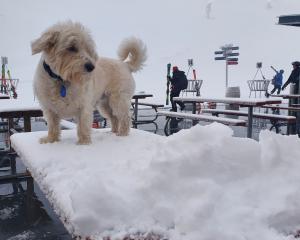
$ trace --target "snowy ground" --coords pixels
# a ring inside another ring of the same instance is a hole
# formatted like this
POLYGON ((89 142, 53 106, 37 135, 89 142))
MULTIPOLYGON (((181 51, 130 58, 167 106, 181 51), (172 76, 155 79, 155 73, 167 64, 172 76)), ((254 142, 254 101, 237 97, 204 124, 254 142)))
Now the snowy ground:
POLYGON ((281 136, 268 131, 261 132, 259 141, 243 138, 232 137, 232 130, 224 125, 214 123, 206 126, 198 126, 177 133, 168 138, 133 129, 129 137, 123 138, 114 136, 105 129, 93 132, 93 144, 89 146, 76 146, 75 130, 65 131, 61 142, 56 144, 38 145, 38 139, 45 132, 38 132, 13 135, 12 140, 14 147, 20 155, 60 215, 68 220, 67 227, 73 233, 87 236, 91 235, 97 239, 109 235, 114 239, 118 239, 129 233, 153 231, 174 240, 181 239, 223 239, 228 240, 243 239, 293 239, 293 234, 300 229, 299 176, 300 140, 295 136, 281 136))

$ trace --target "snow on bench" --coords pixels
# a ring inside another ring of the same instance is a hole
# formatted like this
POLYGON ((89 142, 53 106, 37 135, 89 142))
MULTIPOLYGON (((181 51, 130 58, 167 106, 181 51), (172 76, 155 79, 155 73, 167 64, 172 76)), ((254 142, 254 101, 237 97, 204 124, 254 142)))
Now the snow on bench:
POLYGON ((198 114, 184 113, 180 112, 164 111, 158 111, 157 114, 159 116, 165 116, 170 118, 172 117, 186 119, 202 121, 211 122, 216 122, 221 123, 226 125, 237 126, 244 126, 246 125, 246 121, 237 119, 224 118, 220 117, 210 116, 198 114))
POLYGON ((276 109, 284 110, 295 111, 300 111, 300 107, 290 107, 286 106, 272 105, 263 105, 265 106, 261 106, 261 108, 276 109))
MULTIPOLYGON (((277 121, 285 121, 289 123, 295 123, 296 121, 296 117, 292 116, 281 115, 275 114, 261 113, 253 112, 253 117, 259 118, 272 120, 277 121)), ((248 116, 248 112, 244 111, 229 110, 217 109, 204 109, 203 108, 202 113, 209 113, 218 115, 219 114, 223 114, 241 116, 248 116)))
MULTIPOLYGON (((156 110, 156 109, 160 107, 164 107, 164 104, 160 104, 152 102, 146 101, 140 101, 142 100, 138 101, 138 105, 147 106, 151 107, 156 110)), ((135 102, 134 100, 133 100, 131 100, 131 103, 134 108, 135 102)))

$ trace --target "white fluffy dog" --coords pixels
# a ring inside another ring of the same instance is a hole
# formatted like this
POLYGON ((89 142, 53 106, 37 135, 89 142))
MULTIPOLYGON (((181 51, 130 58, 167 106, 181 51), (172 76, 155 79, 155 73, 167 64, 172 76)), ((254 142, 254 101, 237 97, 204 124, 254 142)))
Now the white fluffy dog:
POLYGON ((130 128, 130 104, 135 88, 135 83, 131 73, 141 69, 146 59, 146 48, 141 40, 134 38, 125 39, 120 45, 118 53, 120 60, 98 57, 95 49, 95 45, 90 34, 81 24, 69 21, 54 25, 44 32, 41 37, 32 42, 32 54, 43 52, 36 71, 34 82, 34 91, 40 103, 45 117, 48 124, 48 135, 40 140, 41 143, 51 143, 59 140, 60 136, 60 119, 65 118, 76 117, 77 125, 78 144, 89 144, 91 140, 92 113, 95 108, 99 110, 103 116, 110 120, 113 132, 120 136, 124 136, 128 135, 130 128))

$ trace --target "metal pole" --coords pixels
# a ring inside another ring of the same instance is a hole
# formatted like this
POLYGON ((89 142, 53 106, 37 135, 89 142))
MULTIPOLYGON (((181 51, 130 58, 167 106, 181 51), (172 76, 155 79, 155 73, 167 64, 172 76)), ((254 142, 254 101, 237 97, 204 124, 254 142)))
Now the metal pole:
POLYGON ((253 116, 253 106, 249 106, 248 109, 248 121, 247 136, 248 138, 252 138, 252 132, 253 116))
POLYGON ((137 128, 137 119, 138 115, 137 117, 138 113, 138 98, 135 99, 134 114, 134 122, 133 127, 136 128, 137 128))
POLYGON ((26 114, 24 117, 24 131, 27 132, 31 132, 31 117, 30 116, 26 114))
POLYGON ((225 60, 226 62, 226 90, 228 87, 228 67, 227 56, 225 60))
POLYGON ((26 201, 27 207, 26 205, 27 215, 27 219, 31 224, 36 218, 36 213, 34 205, 34 182, 32 177, 28 178, 27 179, 27 184, 26 197, 26 201))
MULTIPOLYGON (((192 113, 195 114, 196 114, 196 102, 193 102, 192 105, 192 113)), ((194 126, 200 121, 195 120, 192 120, 192 125, 194 126)))

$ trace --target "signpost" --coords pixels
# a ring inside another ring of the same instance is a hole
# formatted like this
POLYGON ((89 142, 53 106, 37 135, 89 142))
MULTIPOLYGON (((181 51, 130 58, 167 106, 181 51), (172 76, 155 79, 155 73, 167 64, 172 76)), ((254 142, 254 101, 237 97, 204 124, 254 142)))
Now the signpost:
POLYGON ((238 63, 238 58, 235 56, 239 56, 239 53, 237 52, 232 52, 235 50, 239 50, 239 47, 237 46, 233 46, 233 44, 227 44, 219 48, 222 50, 220 51, 216 51, 214 52, 216 56, 215 59, 216 60, 225 60, 226 72, 226 81, 225 85, 227 90, 228 84, 228 65, 237 65, 238 63))
POLYGON ((1 66, 2 64, 1 69, 1 87, 0 92, 6 94, 7 94, 7 87, 5 73, 5 66, 7 65, 8 61, 7 57, 1 57, 1 66))

